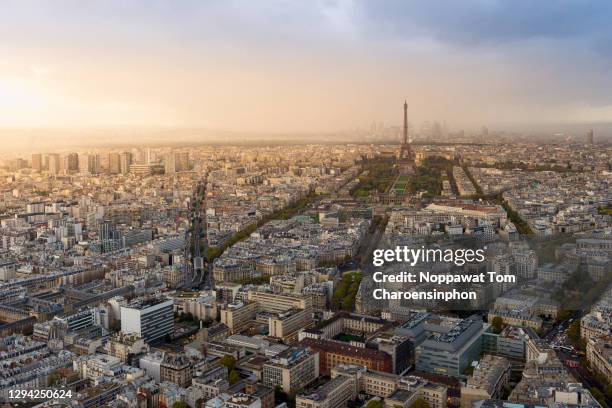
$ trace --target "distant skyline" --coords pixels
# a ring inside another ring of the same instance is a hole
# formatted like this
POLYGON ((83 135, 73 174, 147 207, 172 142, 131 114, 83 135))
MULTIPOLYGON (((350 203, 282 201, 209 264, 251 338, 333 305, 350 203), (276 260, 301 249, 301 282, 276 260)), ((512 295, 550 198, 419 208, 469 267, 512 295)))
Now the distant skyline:
MULTIPOLYGON (((79 129, 135 127, 200 128, 259 133, 293 133, 334 132, 381 121, 388 125, 401 125, 403 100, 408 99, 410 122, 417 124, 425 120, 446 120, 452 128, 506 128, 612 122, 612 1, 505 1, 485 0, 463 1, 340 1, 301 1, 279 0, 257 1, 6 1, 0 5, 0 128, 52 128, 79 129)), ((2 132, 6 148, 19 143, 18 137, 2 132)))

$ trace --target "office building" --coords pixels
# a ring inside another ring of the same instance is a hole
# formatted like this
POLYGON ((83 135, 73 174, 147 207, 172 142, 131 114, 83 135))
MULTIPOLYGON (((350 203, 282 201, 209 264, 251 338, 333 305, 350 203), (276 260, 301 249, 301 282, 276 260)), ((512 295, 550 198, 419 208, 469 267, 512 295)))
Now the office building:
POLYGON ((134 333, 145 340, 148 343, 152 341, 160 339, 166 336, 172 335, 174 328, 173 305, 173 300, 161 297, 145 299, 141 298, 131 302, 128 306, 121 306, 121 331, 124 333, 134 333))
POLYGON ((488 329, 488 325, 484 325, 480 316, 475 315, 465 319, 457 321, 452 327, 440 327, 424 341, 416 347, 415 353, 416 369, 427 373, 463 378, 465 370, 473 361, 477 361, 482 348, 482 335, 488 329))
POLYGON ((49 154, 48 159, 49 169, 48 167, 49 172, 51 175, 55 175, 59 174, 62 166, 61 167, 60 155, 55 153, 51 154, 49 154))
POLYGON ((121 158, 119 153, 109 153, 108 160, 108 170, 110 174, 119 174, 121 171, 121 158))
POLYGON ((120 173, 125 175, 129 173, 130 171, 130 165, 131 167, 133 161, 131 152, 124 152, 120 154, 120 173))
POLYGON ((227 326, 232 334, 240 331, 245 328, 250 321, 254 319, 258 309, 257 303, 251 302, 234 302, 236 303, 231 303, 221 308, 220 313, 220 322, 227 326))
POLYGON ((32 154, 32 170, 35 172, 39 173, 42 171, 43 167, 42 158, 42 154, 38 153, 34 154, 32 154))
POLYGON ((266 386, 273 387, 280 386, 284 393, 293 394, 307 386, 319 376, 319 353, 311 351, 306 348, 298 347, 293 347, 286 350, 278 355, 263 366, 262 375, 262 383, 266 386))

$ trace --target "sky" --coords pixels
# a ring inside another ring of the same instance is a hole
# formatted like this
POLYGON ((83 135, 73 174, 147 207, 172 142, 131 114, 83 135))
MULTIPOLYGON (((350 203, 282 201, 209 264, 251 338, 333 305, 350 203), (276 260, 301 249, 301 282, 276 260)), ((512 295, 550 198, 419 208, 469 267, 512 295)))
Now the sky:
POLYGON ((368 126, 373 120, 400 126, 403 100, 408 100, 410 121, 445 120, 454 129, 556 123, 612 122, 612 2, 608 0, 507 0, 304 0, 226 0, 222 1, 92 0, 1 0, 0 5, 0 128, 46 128, 77 129, 119 127, 207 128, 246 132, 324 132, 368 126))

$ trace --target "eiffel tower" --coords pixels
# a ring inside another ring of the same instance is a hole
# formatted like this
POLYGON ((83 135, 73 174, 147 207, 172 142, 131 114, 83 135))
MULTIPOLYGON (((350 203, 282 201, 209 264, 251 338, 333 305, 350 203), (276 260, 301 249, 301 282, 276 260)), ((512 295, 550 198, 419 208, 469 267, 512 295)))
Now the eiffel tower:
POLYGON ((404 118, 403 137, 398 156, 398 160, 397 167, 400 175, 405 175, 414 174, 416 166, 415 163, 415 154, 408 139, 408 129, 407 110, 408 106, 405 100, 404 107, 404 118))

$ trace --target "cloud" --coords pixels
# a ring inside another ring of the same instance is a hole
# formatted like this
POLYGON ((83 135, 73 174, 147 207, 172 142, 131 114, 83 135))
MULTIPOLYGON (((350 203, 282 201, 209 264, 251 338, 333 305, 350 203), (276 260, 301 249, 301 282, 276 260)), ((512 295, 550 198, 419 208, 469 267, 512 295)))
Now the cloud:
POLYGON ((544 38, 561 40, 570 39, 581 39, 592 43, 598 39, 612 34, 612 26, 609 21, 612 16, 612 2, 605 0, 563 0, 551 1, 511 0, 478 0, 464 1, 442 0, 420 1, 382 0, 372 2, 363 0, 359 3, 363 9, 372 30, 386 32, 408 39, 414 36, 428 36, 445 43, 468 46, 473 45, 510 42, 544 38))

